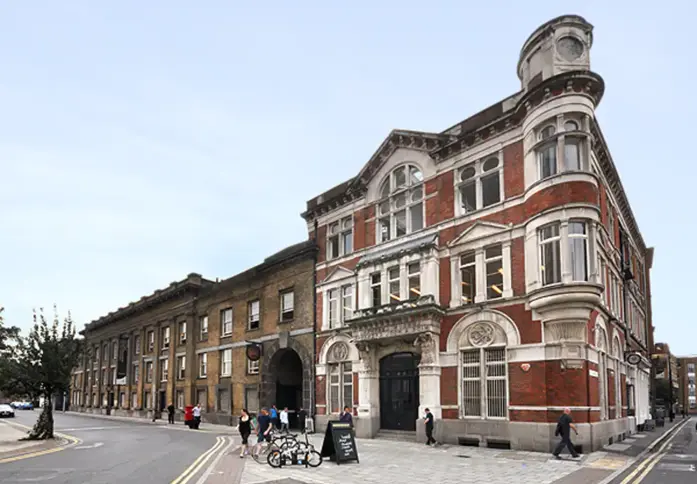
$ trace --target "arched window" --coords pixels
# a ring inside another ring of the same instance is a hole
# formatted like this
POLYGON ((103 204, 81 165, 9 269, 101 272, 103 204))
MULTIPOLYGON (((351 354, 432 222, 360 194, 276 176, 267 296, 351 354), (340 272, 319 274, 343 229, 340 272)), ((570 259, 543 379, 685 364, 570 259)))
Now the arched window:
POLYGON ((537 137, 538 143, 536 150, 539 178, 543 179, 564 171, 585 171, 588 164, 585 160, 584 150, 586 135, 581 128, 578 120, 565 119, 558 133, 556 122, 544 124, 537 130, 537 137), (558 158, 558 153, 563 157, 560 161, 558 158))
POLYGON ((349 360, 349 356, 350 352, 347 343, 340 341, 331 346, 328 352, 327 359, 328 363, 327 368, 327 376, 328 413, 333 414, 338 414, 347 406, 353 409, 353 381, 352 364, 349 360))
POLYGON ((377 234, 379 242, 384 242, 424 228, 424 209, 423 200, 424 196, 423 175, 420 169, 413 165, 403 165, 394 169, 383 183, 380 189, 380 198, 377 208, 378 220, 377 234))
POLYGON ((557 144, 556 139, 552 139, 556 132, 555 126, 549 125, 540 130, 538 137, 538 141, 546 141, 538 147, 537 152, 540 177, 542 179, 555 175, 558 171, 557 160, 557 144))

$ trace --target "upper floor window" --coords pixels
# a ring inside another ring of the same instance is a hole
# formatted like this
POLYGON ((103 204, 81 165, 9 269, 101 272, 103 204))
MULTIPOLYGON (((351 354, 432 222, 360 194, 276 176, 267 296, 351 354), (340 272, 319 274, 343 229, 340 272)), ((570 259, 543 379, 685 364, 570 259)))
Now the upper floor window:
POLYGON ((381 275, 378 271, 377 273, 373 273, 370 277, 372 306, 375 307, 382 305, 381 275))
POLYGON ((492 299, 501 298, 503 295, 503 264, 502 245, 496 245, 485 248, 485 263, 486 273, 487 295, 487 299, 492 299))
POLYGON ((134 338, 134 354, 139 355, 141 351, 141 340, 140 335, 136 335, 134 338))
POLYGON ((477 293, 476 280, 476 268, 475 251, 468 251, 460 257, 461 288, 462 294, 461 298, 464 305, 473 304, 477 293))
POLYGON ((281 293, 280 297, 281 311, 281 316, 280 320, 283 322, 291 321, 294 316, 294 291, 286 291, 281 293))
POLYGON ((248 330, 254 330, 259 329, 260 319, 260 300, 255 300, 248 303, 248 330))
POLYGON ((552 284, 561 282, 561 249, 560 224, 552 224, 540 229, 539 235, 541 271, 542 279, 542 285, 552 284))
POLYGON ((118 345, 116 341, 115 341, 113 342, 112 343, 112 360, 117 360, 118 356, 118 351, 117 349, 118 345))
POLYGON ((386 304, 393 304, 405 301, 418 299, 422 295, 421 268, 421 263, 418 261, 400 265, 395 265, 387 268, 383 273, 377 272, 371 274, 370 281, 372 306, 376 307, 386 304))
POLYGON ((565 120, 562 131, 558 133, 556 124, 545 124, 537 133, 538 144, 536 150, 539 178, 543 179, 564 171, 578 171, 586 169, 585 157, 583 151, 585 135, 580 129, 577 120, 565 120), (560 152, 562 156, 561 161, 559 157, 560 152))
POLYGON ((569 224, 569 242, 571 258, 571 266, 572 280, 577 281, 588 281, 588 240, 587 227, 584 222, 572 221, 569 224))
POLYGON ((492 156, 460 170, 458 174, 457 189, 459 201, 460 213, 465 214, 493 205, 501 201, 501 185, 502 167, 498 157, 492 156))
POLYGON ((233 328, 233 308, 228 308, 221 311, 221 324, 222 336, 228 336, 232 334, 233 328))
POLYGON ((154 350, 154 346, 155 334, 152 330, 148 332, 148 351, 151 352, 154 350))
POLYGON ((383 183, 380 190, 380 198, 377 209, 378 219, 377 234, 379 242, 385 242, 412 232, 418 231, 424 227, 424 207, 423 200, 424 196, 423 175, 420 169, 412 165, 404 165, 395 169, 383 183))
POLYGON ((208 337, 208 316, 206 315, 207 316, 202 316, 199 321, 199 340, 202 341, 206 341, 208 337))
POLYGON ((354 303, 353 285, 346 285, 339 288, 331 289, 327 291, 328 309, 328 329, 340 327, 345 322, 349 320, 353 317, 354 303))
POLYGON ((328 232, 327 255, 327 259, 333 259, 353 252, 353 220, 351 216, 342 219, 329 225, 328 232))
POLYGON ((187 338, 187 323, 184 321, 180 322, 179 323, 179 340, 181 344, 185 343, 187 338))
POLYGON ((170 344, 170 328, 169 326, 162 328, 162 349, 168 349, 170 344))
POLYGON ((562 272, 570 275, 570 281, 589 281, 589 265, 588 226, 584 221, 572 220, 567 224, 555 223, 544 226, 539 231, 540 266, 542 286, 562 282, 562 272), (563 245, 568 245, 569 251, 564 253, 561 249, 563 245))

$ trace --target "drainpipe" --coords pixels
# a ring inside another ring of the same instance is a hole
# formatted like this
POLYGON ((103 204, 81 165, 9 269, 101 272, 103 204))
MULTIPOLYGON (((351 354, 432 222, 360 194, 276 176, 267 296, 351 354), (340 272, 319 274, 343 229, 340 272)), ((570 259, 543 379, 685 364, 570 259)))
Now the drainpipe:
POLYGON ((316 368, 317 348, 316 344, 317 322, 317 295, 316 291, 317 281, 318 245, 318 221, 315 217, 314 224, 314 236, 313 240, 315 245, 313 255, 313 283, 312 287, 313 303, 313 358, 311 371, 312 379, 312 400, 311 402, 312 408, 308 410, 309 414, 313 420, 313 431, 314 429, 314 417, 316 409, 316 397, 317 393, 316 388, 316 378, 315 374, 316 368))

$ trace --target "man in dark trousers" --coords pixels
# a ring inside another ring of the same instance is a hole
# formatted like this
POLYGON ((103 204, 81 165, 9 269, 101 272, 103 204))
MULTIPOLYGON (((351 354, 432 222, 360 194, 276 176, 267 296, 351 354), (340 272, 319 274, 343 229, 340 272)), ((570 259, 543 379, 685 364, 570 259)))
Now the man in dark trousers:
POLYGON ((169 424, 173 424, 175 423, 174 420, 175 408, 173 404, 171 402, 167 408, 168 416, 168 422, 169 424))
POLYGON ((426 436, 427 436, 427 440, 426 445, 430 445, 438 443, 433 437, 434 423, 434 417, 429 408, 425 409, 426 414, 424 419, 426 436))
POLYGON ((306 421, 307 413, 302 407, 298 410, 297 414, 298 420, 298 425, 301 432, 304 432, 306 427, 306 421))
POLYGON ((573 429, 576 435, 578 435, 577 429, 570 415, 571 411, 570 408, 565 408, 558 422, 555 433, 555 436, 561 436, 561 440, 552 454, 558 459, 562 459, 559 455, 565 446, 568 449, 573 458, 578 458, 579 454, 575 450, 570 438, 570 431, 573 429))

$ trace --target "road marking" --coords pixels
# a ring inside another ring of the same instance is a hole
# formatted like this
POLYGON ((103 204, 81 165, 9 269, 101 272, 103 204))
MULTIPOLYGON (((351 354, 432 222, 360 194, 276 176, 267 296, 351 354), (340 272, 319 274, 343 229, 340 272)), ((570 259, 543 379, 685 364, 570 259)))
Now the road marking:
POLYGON ((79 446, 75 447, 75 449, 87 449, 98 448, 104 445, 102 442, 98 442, 96 443, 91 445, 79 446))
MULTIPOLYGON (((211 463, 196 483, 197 484, 204 484, 213 470, 217 465, 221 458, 225 455, 226 451, 230 449, 233 446, 234 442, 231 437, 229 444, 219 452, 216 457, 211 463)), ((196 475, 194 473, 190 475, 196 475)))
POLYGON ((672 433, 661 446, 656 453, 656 454, 646 459, 631 473, 620 483, 623 484, 627 484, 647 466, 650 466, 648 471, 642 473, 632 484, 638 484, 644 478, 659 459, 664 455, 665 455, 664 450, 678 433, 689 421, 688 420, 676 427, 673 432, 671 428, 672 433))
POLYGON ((214 445, 200 456, 179 476, 170 483, 173 484, 185 484, 191 477, 193 472, 197 471, 210 457, 213 453, 224 445, 225 441, 225 437, 218 436, 214 445))
POLYGON ((101 430, 120 429, 125 427, 119 426, 108 426, 106 427, 87 427, 75 428, 57 429, 60 431, 86 431, 101 430))
MULTIPOLYGON (((54 432, 55 435, 69 441, 69 444, 55 447, 52 448, 34 452, 30 452, 11 457, 0 459, 0 464, 8 463, 49 454, 61 451, 73 447, 82 442, 79 438, 69 435, 57 432, 54 432)), ((28 430, 32 430, 32 427, 27 426, 14 422, 6 424, 28 430)))

